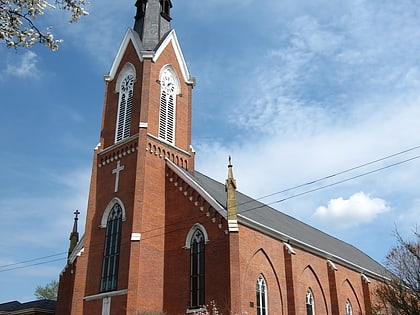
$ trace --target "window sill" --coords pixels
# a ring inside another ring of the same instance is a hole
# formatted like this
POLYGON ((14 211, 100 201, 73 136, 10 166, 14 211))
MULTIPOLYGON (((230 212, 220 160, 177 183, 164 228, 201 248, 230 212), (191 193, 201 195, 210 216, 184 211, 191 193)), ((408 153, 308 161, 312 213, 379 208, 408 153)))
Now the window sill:
POLYGON ((186 310, 186 314, 207 314, 207 309, 204 307, 200 307, 198 308, 189 308, 186 310))
POLYGON ((87 296, 83 298, 85 301, 89 301, 93 300, 102 299, 108 297, 123 295, 126 295, 128 291, 129 290, 125 289, 123 290, 106 292, 93 295, 87 296))

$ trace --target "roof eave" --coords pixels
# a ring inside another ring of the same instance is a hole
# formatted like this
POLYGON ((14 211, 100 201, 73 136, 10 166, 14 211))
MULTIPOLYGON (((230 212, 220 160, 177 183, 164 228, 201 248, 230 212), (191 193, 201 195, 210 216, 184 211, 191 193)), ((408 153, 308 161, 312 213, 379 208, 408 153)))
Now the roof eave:
POLYGON ((112 81, 115 77, 117 71, 127 47, 130 42, 132 43, 134 47, 138 57, 141 62, 144 58, 143 53, 144 49, 140 38, 137 32, 136 32, 130 28, 128 28, 123 39, 121 43, 110 70, 108 74, 104 76, 106 81, 112 81))
POLYGON ((378 280, 382 280, 387 279, 385 276, 344 259, 336 255, 301 241, 286 234, 269 227, 256 221, 246 217, 238 213, 238 223, 263 233, 276 239, 289 243, 297 248, 302 249, 306 251, 329 260, 331 260, 343 266, 360 273, 378 280))

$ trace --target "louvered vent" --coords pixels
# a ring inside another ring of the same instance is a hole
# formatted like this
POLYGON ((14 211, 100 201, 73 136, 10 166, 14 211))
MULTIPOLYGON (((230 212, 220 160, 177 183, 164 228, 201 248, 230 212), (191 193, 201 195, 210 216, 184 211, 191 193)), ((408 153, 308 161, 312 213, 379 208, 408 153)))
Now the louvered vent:
POLYGON ((119 88, 119 99, 117 117, 116 127, 115 134, 115 142, 120 141, 130 136, 131 119, 133 103, 133 98, 134 76, 132 73, 129 73, 124 76, 119 88))
POLYGON ((168 67, 162 71, 161 76, 160 82, 161 86, 160 103, 159 116, 159 128, 158 135, 161 139, 173 144, 175 143, 175 124, 176 102, 176 95, 178 88, 178 82, 173 72, 170 67, 168 67))

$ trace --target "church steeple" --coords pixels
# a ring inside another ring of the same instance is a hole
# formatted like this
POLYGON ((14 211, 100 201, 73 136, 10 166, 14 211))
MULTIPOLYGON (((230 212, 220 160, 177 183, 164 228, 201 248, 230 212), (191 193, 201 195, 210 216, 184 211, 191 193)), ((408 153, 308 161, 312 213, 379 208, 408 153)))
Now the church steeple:
POLYGON ((76 246, 79 241, 79 235, 77 225, 78 220, 78 216, 80 213, 77 209, 74 213, 75 216, 74 221, 72 232, 70 234, 70 239, 69 237, 70 243, 70 244, 68 252, 68 257, 70 256, 76 246))
POLYGON ((135 5, 137 8, 135 19, 134 30, 139 34, 145 49, 148 50, 154 50, 157 45, 165 34, 171 30, 170 20, 171 21, 170 11, 172 7, 171 0, 137 0, 135 5))

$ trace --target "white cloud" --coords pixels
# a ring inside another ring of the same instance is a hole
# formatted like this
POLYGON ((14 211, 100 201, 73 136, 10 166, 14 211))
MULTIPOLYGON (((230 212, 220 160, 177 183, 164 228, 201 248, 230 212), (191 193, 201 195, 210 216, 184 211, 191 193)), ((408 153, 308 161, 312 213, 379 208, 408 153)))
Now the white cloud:
POLYGON ((375 219, 379 215, 390 210, 390 209, 385 200, 378 198, 373 198, 363 192, 359 192, 352 195, 348 200, 341 197, 328 201, 328 206, 321 206, 317 208, 314 214, 315 219, 326 222, 331 226, 342 228, 349 228, 364 223, 368 223, 375 219))
POLYGON ((6 69, 4 71, 5 74, 13 76, 25 78, 26 77, 37 77, 39 74, 39 70, 37 69, 38 55, 32 51, 26 51, 16 63, 12 64, 10 63, 6 65, 6 69))

